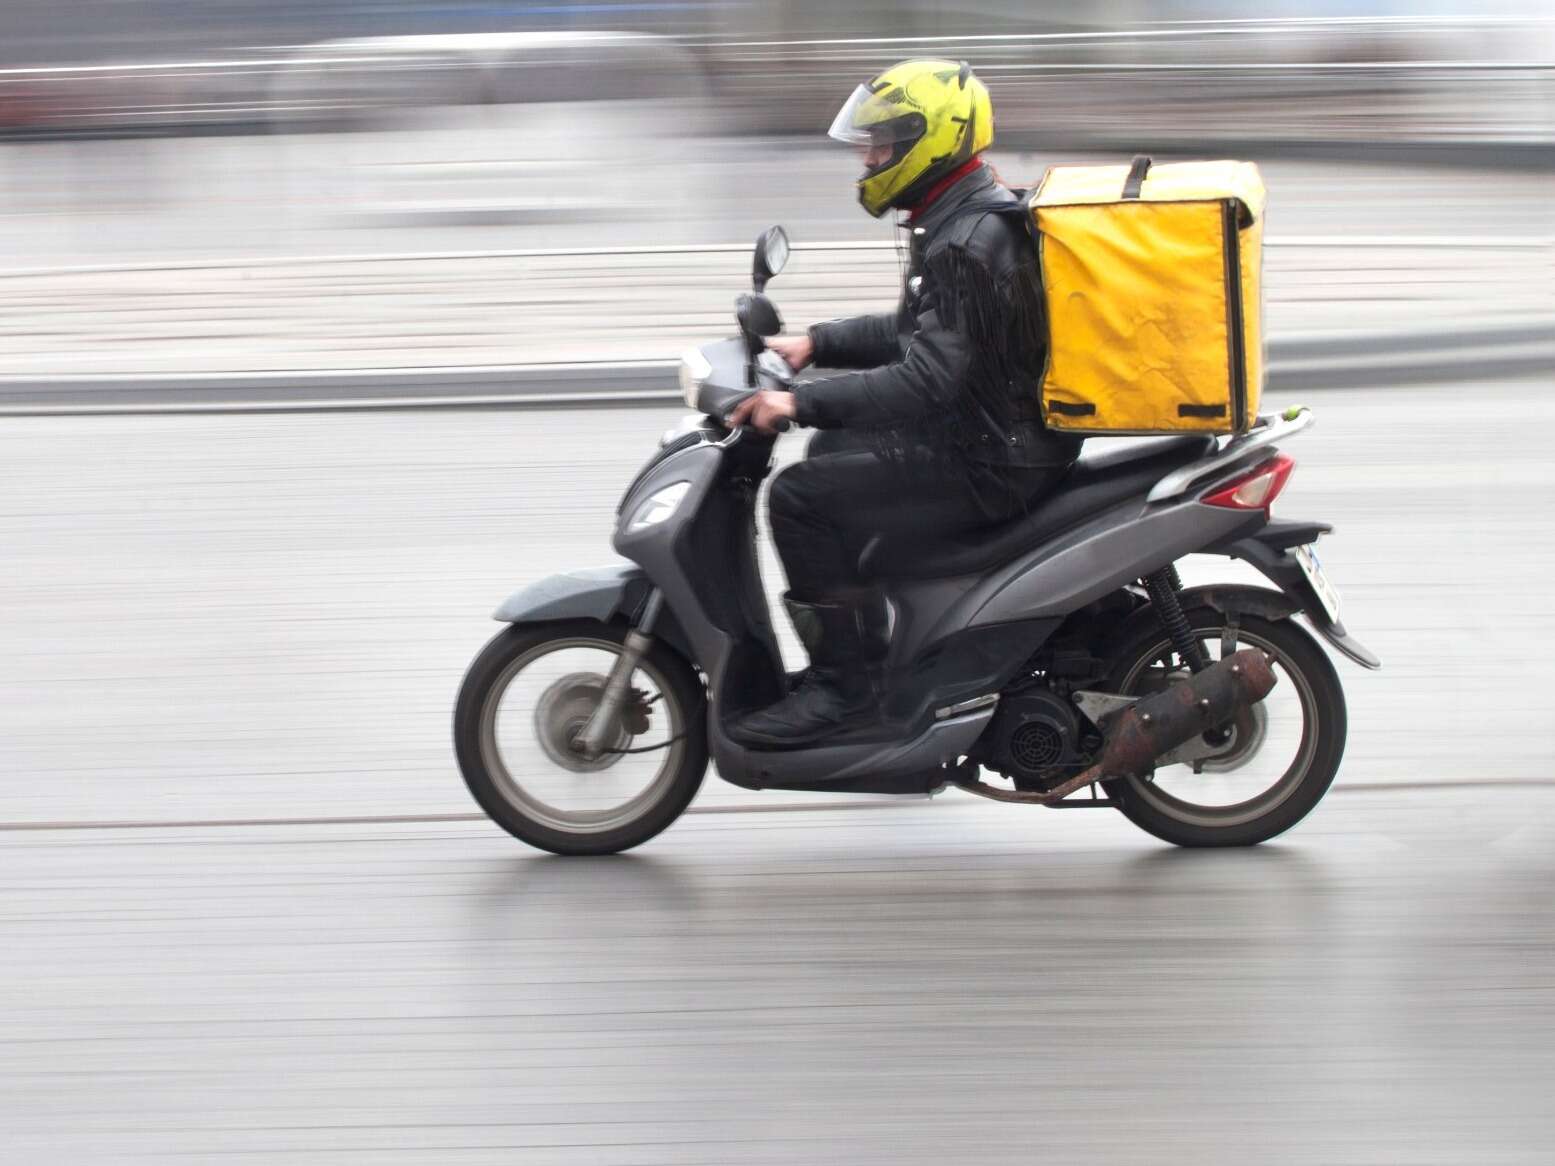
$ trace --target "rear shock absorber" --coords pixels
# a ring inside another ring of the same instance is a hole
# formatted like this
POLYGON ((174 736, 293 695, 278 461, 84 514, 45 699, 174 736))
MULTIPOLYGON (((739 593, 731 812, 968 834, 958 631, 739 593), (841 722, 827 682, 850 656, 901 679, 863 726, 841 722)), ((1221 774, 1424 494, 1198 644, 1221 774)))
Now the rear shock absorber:
POLYGON ((1176 651, 1192 673, 1202 672, 1209 664, 1198 641, 1194 635, 1180 603, 1181 579, 1174 564, 1170 564, 1145 577, 1143 581, 1162 626, 1167 632, 1176 651))

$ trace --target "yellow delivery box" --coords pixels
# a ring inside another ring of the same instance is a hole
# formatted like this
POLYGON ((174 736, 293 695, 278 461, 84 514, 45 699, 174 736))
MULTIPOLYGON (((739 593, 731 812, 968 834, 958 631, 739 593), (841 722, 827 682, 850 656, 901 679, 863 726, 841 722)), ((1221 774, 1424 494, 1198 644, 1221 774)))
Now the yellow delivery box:
POLYGON ((1240 433, 1250 428, 1257 414, 1265 372, 1262 326, 1262 241, 1265 189, 1255 164, 1230 161, 1153 164, 1141 156, 1130 166, 1063 166, 1050 168, 1027 202, 1038 231, 1050 350, 1039 392, 1044 420, 1053 429, 1097 434, 1240 433))

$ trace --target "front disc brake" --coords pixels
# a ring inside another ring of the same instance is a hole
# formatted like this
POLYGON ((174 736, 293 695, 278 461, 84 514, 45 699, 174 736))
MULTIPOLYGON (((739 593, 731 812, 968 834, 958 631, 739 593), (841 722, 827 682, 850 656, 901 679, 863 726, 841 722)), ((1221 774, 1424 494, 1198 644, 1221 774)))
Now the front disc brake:
MULTIPOLYGON (((619 723, 608 736, 604 752, 593 760, 586 759, 574 744, 601 703, 607 678, 596 673, 571 673, 553 682, 541 696, 534 713, 534 731, 543 751, 553 762, 573 772, 597 772, 616 764, 629 744, 632 736, 626 723, 619 723)), ((635 700, 623 710, 622 722, 630 721, 635 700)))

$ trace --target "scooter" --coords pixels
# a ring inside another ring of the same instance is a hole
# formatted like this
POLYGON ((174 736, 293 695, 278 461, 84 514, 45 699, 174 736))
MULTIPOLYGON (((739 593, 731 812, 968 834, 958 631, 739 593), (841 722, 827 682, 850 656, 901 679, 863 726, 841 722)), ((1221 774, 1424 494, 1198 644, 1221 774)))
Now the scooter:
POLYGON ((1368 669, 1380 663, 1341 623, 1340 600, 1312 547, 1330 524, 1273 519, 1270 510, 1295 465, 1280 447, 1314 422, 1310 409, 1294 409, 1230 438, 1179 435, 1083 455, 1057 491, 1019 519, 954 542, 869 543, 859 567, 883 592, 892 621, 878 718, 802 749, 750 749, 730 738, 733 720, 779 699, 789 686, 758 567, 755 518, 759 487, 771 470, 775 437, 723 421, 754 390, 789 386, 794 372, 763 343, 782 323, 764 288, 788 260, 788 237, 775 226, 757 241, 752 292, 737 299, 738 336, 686 353, 679 373, 692 418, 667 434, 620 500, 612 546, 626 562, 548 577, 513 594, 494 614, 506 626, 471 663, 457 701, 454 730, 458 761, 472 796, 495 822, 526 843, 560 854, 606 854, 637 846, 667 828, 692 802, 711 759, 722 779, 745 789, 930 796, 950 786, 1000 801, 1064 808, 1115 808, 1152 835, 1182 846, 1247 846, 1288 830, 1315 806, 1337 774, 1347 734, 1346 704, 1335 667, 1308 627, 1340 653, 1368 669), (1243 559, 1274 584, 1183 587, 1175 563, 1190 553, 1243 559))

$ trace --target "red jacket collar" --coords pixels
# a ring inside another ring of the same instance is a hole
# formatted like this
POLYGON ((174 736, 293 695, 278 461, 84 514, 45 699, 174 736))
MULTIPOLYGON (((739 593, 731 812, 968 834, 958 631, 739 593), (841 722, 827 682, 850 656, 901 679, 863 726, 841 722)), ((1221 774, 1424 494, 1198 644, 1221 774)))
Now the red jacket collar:
POLYGON ((907 223, 911 224, 954 184, 975 171, 984 164, 979 154, 970 159, 959 167, 936 182, 925 192, 909 210, 907 223))

